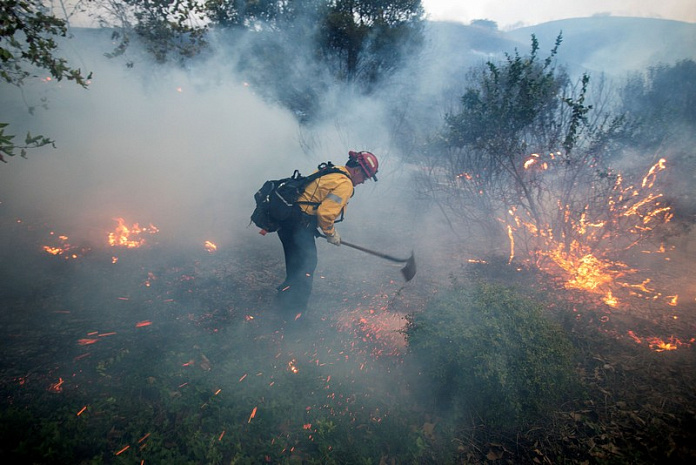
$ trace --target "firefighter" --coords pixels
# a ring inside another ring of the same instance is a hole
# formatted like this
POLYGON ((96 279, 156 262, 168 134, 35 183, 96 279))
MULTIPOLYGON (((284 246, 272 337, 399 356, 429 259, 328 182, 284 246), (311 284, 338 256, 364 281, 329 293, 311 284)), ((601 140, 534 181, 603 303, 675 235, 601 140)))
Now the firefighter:
POLYGON ((331 173, 320 177, 310 183, 298 199, 296 210, 291 218, 281 224, 278 234, 283 246, 286 269, 286 279, 277 287, 279 303, 282 310, 287 310, 295 316, 305 311, 312 289, 313 275, 317 265, 317 253, 315 238, 323 235, 330 244, 340 246, 341 238, 334 223, 342 219, 347 203, 354 193, 354 187, 370 179, 377 181, 378 161, 374 154, 365 151, 359 152, 349 151, 349 158, 345 166, 337 166, 341 173, 331 173))

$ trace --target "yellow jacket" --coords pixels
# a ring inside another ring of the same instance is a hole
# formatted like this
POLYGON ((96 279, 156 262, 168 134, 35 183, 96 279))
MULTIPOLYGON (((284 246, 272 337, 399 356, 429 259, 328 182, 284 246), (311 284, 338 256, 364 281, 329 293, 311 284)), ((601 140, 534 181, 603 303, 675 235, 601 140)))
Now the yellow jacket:
POLYGON ((300 207, 303 212, 317 217, 317 222, 323 233, 327 235, 334 235, 334 222, 341 215, 354 191, 354 187, 348 171, 344 166, 336 166, 346 175, 339 173, 331 173, 320 177, 311 182, 305 189, 298 199, 298 202, 310 202, 319 203, 318 206, 299 203, 300 207))

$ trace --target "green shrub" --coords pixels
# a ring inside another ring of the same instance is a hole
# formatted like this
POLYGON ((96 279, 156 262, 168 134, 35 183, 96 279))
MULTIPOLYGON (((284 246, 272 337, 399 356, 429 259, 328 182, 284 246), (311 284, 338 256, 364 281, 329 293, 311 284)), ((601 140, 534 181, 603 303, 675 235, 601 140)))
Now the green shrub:
POLYGON ((499 285, 477 284, 468 289, 459 285, 428 305, 424 311, 409 316, 405 331, 410 352, 416 361, 422 365, 421 372, 427 387, 439 407, 454 414, 457 421, 468 416, 474 421, 497 427, 517 428, 540 419, 559 405, 575 383, 571 360, 572 346, 559 327, 543 315, 541 306, 511 289, 499 285))

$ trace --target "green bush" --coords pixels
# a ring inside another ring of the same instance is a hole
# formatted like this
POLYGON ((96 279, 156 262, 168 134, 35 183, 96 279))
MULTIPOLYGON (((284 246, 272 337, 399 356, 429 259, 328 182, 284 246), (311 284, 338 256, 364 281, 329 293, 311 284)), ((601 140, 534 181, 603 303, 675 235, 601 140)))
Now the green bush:
POLYGON ((428 390, 439 407, 454 414, 458 422, 468 416, 473 421, 496 427, 517 428, 539 420, 560 404, 574 385, 575 378, 571 362, 572 346, 559 327, 543 315, 541 306, 511 289, 498 285, 478 284, 469 289, 459 285, 429 304, 424 311, 409 316, 405 331, 410 352, 417 363, 422 364, 421 372, 428 390))

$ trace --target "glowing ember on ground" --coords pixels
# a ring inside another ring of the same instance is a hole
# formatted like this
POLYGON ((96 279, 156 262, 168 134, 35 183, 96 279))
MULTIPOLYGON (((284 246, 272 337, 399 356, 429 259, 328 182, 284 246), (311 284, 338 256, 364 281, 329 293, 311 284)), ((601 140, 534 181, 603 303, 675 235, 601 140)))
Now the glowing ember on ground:
POLYGON ((152 272, 148 272, 148 276, 144 283, 143 283, 145 287, 150 287, 152 284, 157 278, 152 272))
POLYGON ((63 253, 63 249, 56 247, 44 246, 43 249, 47 252, 52 255, 58 255, 63 253))
POLYGON ((611 290, 609 290, 603 300, 606 304, 612 307, 614 307, 619 304, 618 303, 618 299, 614 298, 612 293, 611 290))
POLYGON ((254 407, 249 417, 248 422, 249 423, 250 423, 252 419, 256 416, 257 411, 257 407, 254 407))
MULTIPOLYGON (((46 252, 52 255, 61 257, 67 260, 72 259, 76 259, 90 251, 89 247, 77 247, 68 243, 68 237, 64 235, 57 236, 59 244, 51 246, 45 245, 41 248, 46 252)), ((49 235, 53 236, 55 235, 52 231, 49 235)))
POLYGON ((297 372, 298 374, 299 370, 296 365, 296 361, 297 360, 293 359, 288 362, 288 371, 289 371, 296 374, 297 372))
POLYGON ((666 341, 664 339, 657 337, 648 337, 642 338, 636 335, 634 331, 628 331, 628 335, 632 340, 638 344, 646 343, 650 349, 659 352, 672 351, 676 350, 680 347, 689 347, 695 343, 696 339, 692 338, 687 341, 683 341, 674 336, 670 336, 666 341))
POLYGON ((59 393, 62 392, 62 386, 64 382, 63 378, 59 378, 59 381, 50 385, 48 389, 51 392, 59 393))
POLYGON ((159 229, 155 226, 151 224, 147 227, 140 227, 138 223, 134 223, 132 226, 128 227, 123 219, 124 218, 114 218, 118 223, 116 229, 108 234, 108 242, 112 247, 135 248, 140 247, 146 243, 145 236, 147 234, 155 234, 159 232, 159 229))
MULTIPOLYGON (((403 353, 406 346, 405 336, 402 332, 406 322, 403 316, 387 310, 385 305, 377 309, 378 305, 372 305, 368 308, 361 308, 341 313, 336 323, 338 330, 351 334, 362 343, 368 343, 369 355, 375 359, 387 356, 397 356, 403 353)), ((377 296, 374 303, 378 304, 377 300, 387 297, 377 296)))
POLYGON ((674 342, 666 342, 659 338, 651 338, 648 342, 651 349, 652 349, 658 352, 676 350, 679 342, 677 338, 674 342))

